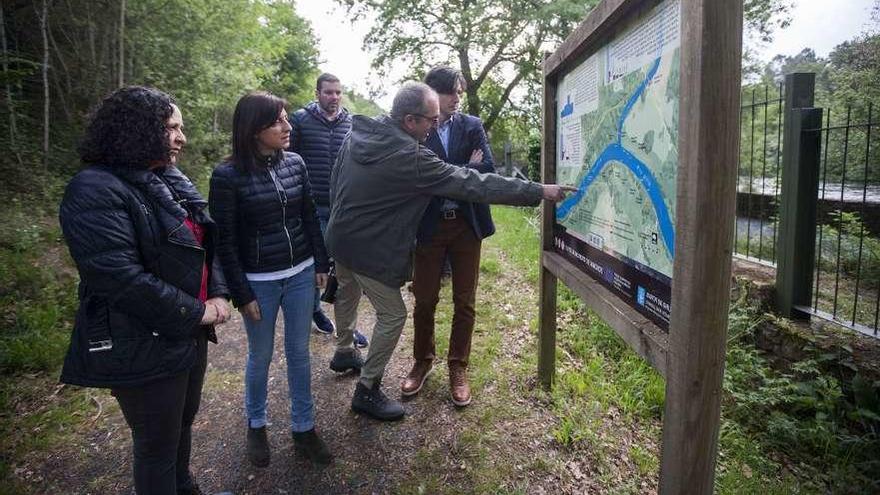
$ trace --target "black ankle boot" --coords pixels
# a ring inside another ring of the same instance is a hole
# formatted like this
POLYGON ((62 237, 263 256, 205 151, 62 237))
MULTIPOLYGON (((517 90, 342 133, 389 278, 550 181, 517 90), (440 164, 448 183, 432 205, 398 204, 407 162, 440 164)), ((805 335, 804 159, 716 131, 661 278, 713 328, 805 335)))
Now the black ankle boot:
POLYGON ((404 409, 399 402, 389 398, 381 391, 380 383, 375 383, 372 388, 367 388, 363 383, 358 381, 352 401, 351 408, 356 412, 362 413, 376 419, 386 421, 391 421, 401 419, 405 413, 404 409))
POLYGON ((256 467, 267 467, 270 463, 270 450, 267 435, 266 426, 258 428, 248 428, 247 435, 247 455, 250 463, 256 467))
POLYGON ((296 452, 310 459, 313 463, 323 465, 329 464, 333 461, 333 457, 326 445, 317 434, 314 428, 304 432, 293 432, 292 435, 296 452))

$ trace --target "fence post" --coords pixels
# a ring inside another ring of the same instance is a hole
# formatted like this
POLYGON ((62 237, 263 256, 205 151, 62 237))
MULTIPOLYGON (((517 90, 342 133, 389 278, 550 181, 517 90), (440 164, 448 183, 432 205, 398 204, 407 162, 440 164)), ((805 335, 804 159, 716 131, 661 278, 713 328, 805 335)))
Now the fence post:
POLYGON ((504 143, 504 162, 506 169, 506 174, 509 178, 513 176, 512 161, 512 144, 509 140, 504 143))
POLYGON ((815 246, 821 139, 822 109, 806 108, 813 105, 814 83, 815 75, 810 73, 797 73, 786 76, 786 83, 782 168, 782 184, 780 196, 776 284, 777 309, 783 317, 799 319, 808 318, 808 313, 796 308, 810 306, 815 258, 815 246))

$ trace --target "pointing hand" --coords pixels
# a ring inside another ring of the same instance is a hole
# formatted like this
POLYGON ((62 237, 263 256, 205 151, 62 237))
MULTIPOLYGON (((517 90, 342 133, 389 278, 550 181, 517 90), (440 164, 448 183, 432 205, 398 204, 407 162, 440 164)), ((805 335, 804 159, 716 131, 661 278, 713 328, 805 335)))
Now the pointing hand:
POLYGON ((579 189, 569 186, 562 186, 554 184, 543 184, 543 199, 555 202, 559 202, 565 199, 565 194, 575 192, 579 189))

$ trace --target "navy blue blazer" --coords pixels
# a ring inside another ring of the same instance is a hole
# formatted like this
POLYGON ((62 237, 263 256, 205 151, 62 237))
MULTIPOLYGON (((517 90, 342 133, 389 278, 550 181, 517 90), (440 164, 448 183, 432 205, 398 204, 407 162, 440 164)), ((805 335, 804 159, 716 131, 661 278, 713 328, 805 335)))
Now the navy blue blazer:
MULTIPOLYGON (((454 165, 471 167, 482 173, 495 173, 494 161, 482 123, 478 117, 456 112, 451 125, 449 139, 449 154, 445 151, 436 129, 431 130, 424 145, 446 162, 454 165), (481 149, 483 153, 483 163, 469 164, 469 159, 474 149, 481 149)), ((483 239, 493 234, 495 230, 488 204, 457 201, 460 206, 459 212, 471 226, 478 239, 483 239)), ((442 197, 433 197, 421 221, 417 237, 418 241, 428 241, 433 234, 441 217, 442 197)))

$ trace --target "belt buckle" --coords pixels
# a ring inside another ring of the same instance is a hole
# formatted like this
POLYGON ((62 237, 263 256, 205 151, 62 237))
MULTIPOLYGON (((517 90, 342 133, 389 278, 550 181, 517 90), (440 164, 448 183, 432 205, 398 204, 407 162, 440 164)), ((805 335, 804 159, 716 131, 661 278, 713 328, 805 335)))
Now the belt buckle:
POLYGON ((89 340, 88 345, 89 345, 88 352, 92 353, 97 352, 102 352, 112 350, 113 346, 112 340, 108 338, 109 339, 99 340, 95 341, 89 340))
POLYGON ((456 219, 456 211, 454 210, 447 210, 443 212, 443 218, 446 220, 451 220, 456 219))

